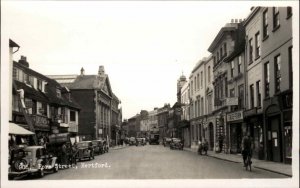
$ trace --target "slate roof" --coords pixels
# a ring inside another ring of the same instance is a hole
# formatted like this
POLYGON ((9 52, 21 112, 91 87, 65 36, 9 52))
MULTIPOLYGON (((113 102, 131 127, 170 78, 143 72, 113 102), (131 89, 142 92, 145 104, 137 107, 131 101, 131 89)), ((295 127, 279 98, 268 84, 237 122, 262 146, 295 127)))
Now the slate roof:
MULTIPOLYGON (((22 82, 15 80, 13 81, 16 83, 17 89, 24 89, 24 94, 26 98, 28 98, 43 102, 45 102, 49 103, 53 105, 67 106, 79 109, 81 108, 79 104, 74 101, 71 96, 71 102, 68 98, 68 97, 63 94, 63 89, 64 89, 56 80, 48 78, 48 77, 41 74, 19 63, 15 62, 14 62, 13 66, 20 68, 26 73, 30 75, 43 80, 47 82, 48 83, 45 89, 45 93, 26 84, 22 82), (59 88, 62 92, 62 96, 61 98, 57 97, 56 89, 59 88)), ((14 93, 17 91, 13 91, 14 93)))
POLYGON ((73 83, 65 85, 66 84, 62 84, 68 87, 70 89, 100 89, 104 84, 107 77, 107 75, 103 76, 105 77, 100 77, 96 75, 79 75, 75 80, 73 83))

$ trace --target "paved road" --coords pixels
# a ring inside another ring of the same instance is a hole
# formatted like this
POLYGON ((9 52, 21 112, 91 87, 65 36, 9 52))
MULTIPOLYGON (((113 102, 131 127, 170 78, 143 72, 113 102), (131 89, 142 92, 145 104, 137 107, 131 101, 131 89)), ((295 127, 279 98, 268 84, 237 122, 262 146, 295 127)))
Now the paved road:
POLYGON ((153 145, 148 145, 146 146, 132 146, 116 150, 111 150, 107 154, 96 156, 94 160, 90 161, 78 162, 77 167, 61 170, 54 174, 49 174, 42 178, 44 180, 58 180, 62 179, 66 180, 79 179, 203 179, 208 178, 212 179, 241 178, 287 178, 286 176, 254 168, 252 172, 245 171, 241 164, 221 160, 206 156, 198 156, 197 154, 188 151, 172 150, 166 147, 153 145))

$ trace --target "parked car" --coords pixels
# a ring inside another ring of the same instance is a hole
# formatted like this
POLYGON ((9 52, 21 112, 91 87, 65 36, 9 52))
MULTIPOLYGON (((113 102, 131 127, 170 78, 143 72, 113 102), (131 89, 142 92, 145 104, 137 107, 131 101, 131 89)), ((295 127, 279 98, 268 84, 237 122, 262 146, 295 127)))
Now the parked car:
POLYGON ((83 159, 84 159, 88 158, 89 160, 94 159, 94 148, 92 142, 93 141, 84 141, 76 143, 77 150, 78 150, 76 158, 80 161, 83 159))
POLYGON ((136 141, 135 137, 130 137, 129 140, 129 145, 131 146, 132 145, 136 145, 136 141))
POLYGON ((144 139, 142 138, 136 138, 136 146, 140 145, 144 146, 145 144, 144 139))
POLYGON ((172 140, 171 138, 167 137, 166 136, 163 140, 163 143, 164 147, 169 146, 172 140))
POLYGON ((22 149, 18 149, 14 151, 12 151, 11 155, 11 159, 9 173, 9 179, 13 179, 14 177, 26 175, 38 175, 38 177, 42 177, 47 173, 57 172, 58 168, 57 157, 53 156, 53 155, 48 153, 46 149, 42 146, 29 146, 22 149))
POLYGON ((172 138, 170 144, 170 149, 178 149, 183 150, 183 147, 182 140, 178 138, 172 138))
POLYGON ((27 175, 29 172, 29 165, 26 159, 25 160, 26 154, 26 153, 24 150, 24 148, 17 148, 11 150, 9 156, 9 168, 8 177, 10 181, 16 177, 27 176, 27 175))
POLYGON ((94 154, 99 154, 97 155, 102 154, 106 151, 104 151, 105 149, 103 143, 105 143, 101 140, 93 140, 92 142, 94 149, 94 154))

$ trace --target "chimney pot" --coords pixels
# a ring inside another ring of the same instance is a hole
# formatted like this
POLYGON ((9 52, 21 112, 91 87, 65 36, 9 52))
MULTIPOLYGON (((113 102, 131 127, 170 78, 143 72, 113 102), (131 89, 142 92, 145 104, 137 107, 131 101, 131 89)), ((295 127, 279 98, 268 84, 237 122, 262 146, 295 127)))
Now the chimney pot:
POLYGON ((18 62, 24 66, 28 68, 29 68, 29 62, 28 64, 26 56, 21 55, 20 60, 18 62))
POLYGON ((79 75, 84 76, 85 72, 84 68, 82 67, 80 71, 81 71, 81 74, 79 75))

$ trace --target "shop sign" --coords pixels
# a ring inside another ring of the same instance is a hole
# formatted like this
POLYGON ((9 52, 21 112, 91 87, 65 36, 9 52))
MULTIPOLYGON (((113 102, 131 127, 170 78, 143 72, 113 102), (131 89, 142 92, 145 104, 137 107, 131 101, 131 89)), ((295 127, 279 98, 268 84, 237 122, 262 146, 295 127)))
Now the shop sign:
POLYGON ((227 120, 228 122, 233 121, 242 120, 243 118, 243 111, 238 111, 236 112, 228 113, 227 116, 227 120))
POLYGON ((238 97, 232 97, 230 98, 226 98, 226 104, 227 106, 231 106, 238 105, 238 97))

